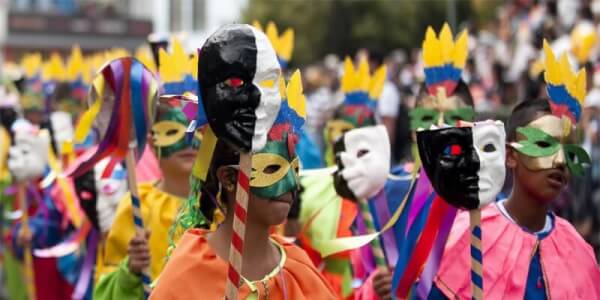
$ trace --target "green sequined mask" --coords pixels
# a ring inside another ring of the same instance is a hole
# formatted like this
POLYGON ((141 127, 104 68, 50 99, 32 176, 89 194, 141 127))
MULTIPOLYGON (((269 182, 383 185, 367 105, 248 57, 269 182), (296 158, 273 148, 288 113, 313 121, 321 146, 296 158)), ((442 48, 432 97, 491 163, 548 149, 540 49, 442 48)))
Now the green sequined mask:
MULTIPOLYGON (((153 125, 152 130, 153 143, 159 157, 163 157, 167 158, 177 152, 190 147, 185 139, 188 120, 180 109, 176 108, 171 108, 161 116, 160 120, 153 125)), ((202 137, 201 133, 198 128, 195 134, 191 146, 194 149, 198 149, 200 145, 202 137)))

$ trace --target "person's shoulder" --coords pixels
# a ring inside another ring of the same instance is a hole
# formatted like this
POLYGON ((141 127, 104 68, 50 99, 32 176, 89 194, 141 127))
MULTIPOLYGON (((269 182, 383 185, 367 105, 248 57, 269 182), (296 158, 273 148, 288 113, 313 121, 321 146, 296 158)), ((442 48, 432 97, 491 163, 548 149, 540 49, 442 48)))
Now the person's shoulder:
POLYGON ((565 243, 560 242, 566 247, 569 247, 573 251, 579 252, 577 255, 586 255, 595 260, 595 257, 593 249, 577 231, 573 225, 565 219, 558 216, 554 216, 554 225, 555 237, 565 241, 565 243))
POLYGON ((287 280, 292 280, 296 282, 292 285, 301 288, 297 291, 290 291, 296 296, 307 299, 334 299, 336 298, 334 293, 330 286, 314 265, 305 251, 295 244, 277 235, 273 235, 271 238, 281 245, 285 251, 286 259, 284 266, 286 272, 287 280))
POLYGON ((190 229, 183 234, 156 283, 156 287, 153 292, 153 299, 216 299, 223 294, 225 283, 225 278, 227 267, 225 263, 219 260, 208 244, 206 237, 208 231, 201 229, 190 229), (182 291, 185 291, 185 297, 183 297, 182 291))
POLYGON ((277 235, 272 235, 271 238, 283 247, 284 251, 286 252, 286 256, 288 261, 292 261, 301 265, 303 265, 310 269, 315 269, 314 265, 305 251, 294 243, 281 236, 277 235))

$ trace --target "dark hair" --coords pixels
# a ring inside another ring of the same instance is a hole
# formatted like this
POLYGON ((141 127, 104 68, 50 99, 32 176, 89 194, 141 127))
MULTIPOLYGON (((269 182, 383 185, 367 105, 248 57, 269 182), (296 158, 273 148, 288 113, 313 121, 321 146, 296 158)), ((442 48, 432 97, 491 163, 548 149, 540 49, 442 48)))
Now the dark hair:
POLYGON ((466 105, 470 106, 474 106, 474 102, 470 90, 468 86, 463 80, 459 80, 455 90, 454 95, 458 96, 463 100, 466 105))
POLYGON ((542 98, 538 98, 536 99, 523 101, 516 105, 513 109, 507 123, 506 129, 507 141, 516 141, 516 132, 517 128, 525 126, 537 118, 541 115, 547 114, 551 114, 550 106, 547 100, 542 98))
POLYGON ((217 199, 221 188, 217 175, 217 171, 221 166, 234 165, 239 163, 239 153, 237 152, 225 142, 221 140, 218 140, 214 150, 212 159, 205 182, 202 188, 202 193, 200 199, 200 210, 204 217, 208 219, 210 225, 214 220, 214 212, 216 208, 226 203, 228 199, 222 194, 223 199, 219 199, 217 199), (223 202, 221 204, 216 202, 220 200, 223 202))

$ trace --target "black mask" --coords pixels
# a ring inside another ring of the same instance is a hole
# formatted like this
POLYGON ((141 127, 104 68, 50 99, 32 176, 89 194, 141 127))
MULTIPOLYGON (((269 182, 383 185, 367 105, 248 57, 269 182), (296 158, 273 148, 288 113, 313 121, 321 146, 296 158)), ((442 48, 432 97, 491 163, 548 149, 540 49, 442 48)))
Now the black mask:
POLYGON ((479 179, 477 175, 480 167, 480 161, 473 145, 473 137, 471 128, 467 127, 453 127, 441 129, 421 131, 417 133, 417 141, 419 152, 423 167, 433 186, 436 192, 449 203, 456 207, 467 209, 474 209, 479 206, 478 187, 479 179))
POLYGON ((340 153, 345 152, 344 136, 340 136, 334 143, 333 149, 335 156, 335 162, 337 166, 337 170, 333 173, 334 179, 334 187, 338 195, 343 198, 350 200, 357 201, 356 197, 352 191, 348 186, 346 179, 342 175, 344 168, 343 162, 340 157, 340 153))
POLYGON ((199 51, 198 78, 202 100, 208 121, 217 136, 235 148, 246 153, 255 147, 257 131, 261 131, 265 128, 263 146, 266 141, 266 132, 273 123, 279 107, 272 112, 273 108, 265 108, 266 115, 275 114, 271 117, 259 116, 256 112, 260 105, 272 105, 274 101, 278 106, 282 98, 275 101, 262 95, 261 90, 256 83, 257 79, 264 80, 265 74, 272 76, 275 83, 279 76, 280 69, 275 70, 272 68, 264 70, 264 66, 270 66, 271 60, 279 67, 275 53, 265 37, 248 25, 235 24, 222 27, 210 37, 199 51), (269 125, 265 125, 265 119, 272 119, 269 125))
POLYGON ((86 172, 81 175, 74 178, 74 184, 76 193, 79 200, 80 205, 87 217, 91 222, 94 227, 98 230, 100 229, 98 219, 98 214, 96 206, 97 200, 97 194, 95 182, 95 172, 93 168, 86 172))

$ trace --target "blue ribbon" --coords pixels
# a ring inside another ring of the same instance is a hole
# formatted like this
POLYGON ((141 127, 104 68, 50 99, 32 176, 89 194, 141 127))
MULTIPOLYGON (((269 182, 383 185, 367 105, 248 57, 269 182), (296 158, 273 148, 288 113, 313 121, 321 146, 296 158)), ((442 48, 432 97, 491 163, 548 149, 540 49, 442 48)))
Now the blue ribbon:
POLYGON ((137 145, 138 155, 142 154, 146 144, 147 125, 146 121, 144 100, 142 96, 143 65, 136 61, 132 61, 131 68, 131 108, 133 114, 137 140, 137 145))

